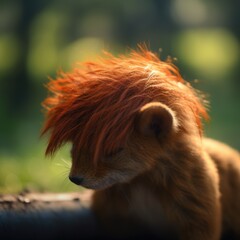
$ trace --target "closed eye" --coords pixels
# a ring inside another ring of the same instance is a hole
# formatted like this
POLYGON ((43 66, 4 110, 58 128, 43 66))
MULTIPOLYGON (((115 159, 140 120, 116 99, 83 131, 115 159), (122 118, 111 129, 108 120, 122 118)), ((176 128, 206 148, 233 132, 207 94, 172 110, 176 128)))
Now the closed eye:
POLYGON ((106 154, 106 157, 109 158, 114 156, 122 152, 124 148, 119 148, 114 151, 106 154))

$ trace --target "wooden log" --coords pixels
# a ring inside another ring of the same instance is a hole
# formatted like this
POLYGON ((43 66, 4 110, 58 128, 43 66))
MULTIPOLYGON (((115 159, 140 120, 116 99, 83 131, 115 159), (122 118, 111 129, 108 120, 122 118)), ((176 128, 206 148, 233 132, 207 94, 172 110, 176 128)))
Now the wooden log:
POLYGON ((86 194, 78 193, 57 194, 45 193, 31 193, 25 192, 17 195, 4 195, 0 196, 0 240, 18 239, 35 240, 42 239, 77 239, 94 238, 98 236, 98 231, 95 217, 89 207, 90 200, 86 194))
MULTIPOLYGON (((168 236, 155 236, 142 226, 136 229, 136 232, 126 236, 110 236, 100 228, 96 218, 90 207, 91 190, 81 193, 34 193, 26 191, 15 195, 0 195, 0 240, 55 240, 100 239, 169 239, 168 236)), ((237 240, 232 234, 227 234, 221 238, 223 240, 237 240)), ((116 226, 120 224, 124 225, 124 222, 116 221, 116 226)))
MULTIPOLYGON (((94 213, 91 211, 90 206, 91 191, 85 191, 81 193, 37 193, 25 192, 15 195, 0 195, 0 240, 17 240, 21 239, 28 240, 55 240, 100 239, 143 239, 149 239, 152 235, 142 227, 131 233, 126 235, 121 234, 121 236, 107 232, 100 228, 94 213)), ((120 221, 116 219, 116 226, 124 226, 125 222, 120 221)))

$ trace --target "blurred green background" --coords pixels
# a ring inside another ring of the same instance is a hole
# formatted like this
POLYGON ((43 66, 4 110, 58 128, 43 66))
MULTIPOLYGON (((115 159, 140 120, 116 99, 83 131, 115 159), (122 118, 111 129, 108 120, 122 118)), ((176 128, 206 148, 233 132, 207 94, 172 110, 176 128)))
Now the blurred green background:
POLYGON ((52 160, 44 158, 44 151, 46 144, 46 139, 40 139, 39 135, 43 122, 41 103, 47 94, 44 84, 48 81, 48 77, 54 78, 57 70, 62 69, 66 71, 70 70, 75 61, 89 60, 94 59, 104 48, 116 54, 126 52, 127 47, 135 48, 137 43, 145 42, 164 59, 169 55, 178 59, 176 63, 185 79, 193 82, 194 86, 208 93, 208 97, 211 103, 210 110, 211 122, 205 124, 205 134, 223 141, 238 149, 240 148, 240 63, 240 27, 239 0, 102 0, 71 0, 67 1, 59 0, 0 0, 0 173, 0 192, 16 192, 26 188, 41 191, 75 191, 79 189, 67 180, 70 159, 68 154, 69 146, 64 147, 52 160))

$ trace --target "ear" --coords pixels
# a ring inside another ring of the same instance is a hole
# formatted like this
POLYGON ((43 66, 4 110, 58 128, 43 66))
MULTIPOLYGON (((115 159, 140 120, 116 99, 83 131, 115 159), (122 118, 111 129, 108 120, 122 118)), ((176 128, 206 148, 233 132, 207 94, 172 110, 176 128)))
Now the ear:
POLYGON ((158 139, 159 140, 163 140, 167 137, 173 132, 177 130, 177 121, 174 112, 169 108, 165 105, 158 102, 152 102, 145 105, 140 109, 139 113, 139 117, 137 123, 137 125, 139 132, 145 136, 154 137, 158 139))

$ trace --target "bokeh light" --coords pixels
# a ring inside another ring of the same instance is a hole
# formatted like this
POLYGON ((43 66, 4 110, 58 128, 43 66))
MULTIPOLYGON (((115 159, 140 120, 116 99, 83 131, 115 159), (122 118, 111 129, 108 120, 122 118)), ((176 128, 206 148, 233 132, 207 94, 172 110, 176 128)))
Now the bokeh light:
POLYGON ((224 29, 219 29, 216 28, 212 29, 201 29, 187 30, 182 32, 176 40, 177 52, 180 58, 195 71, 198 75, 203 77, 214 81, 223 80, 227 76, 230 71, 233 71, 236 66, 239 62, 239 51, 240 53, 239 44, 237 38, 230 32, 224 29))

